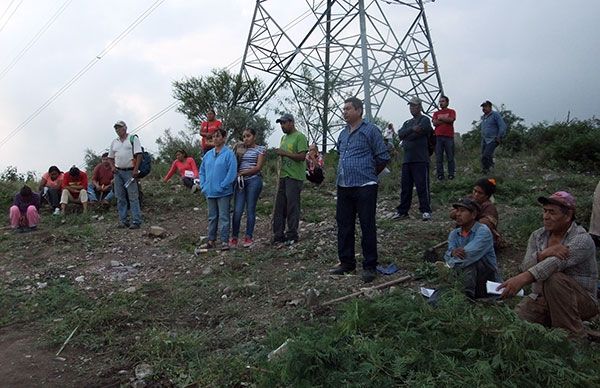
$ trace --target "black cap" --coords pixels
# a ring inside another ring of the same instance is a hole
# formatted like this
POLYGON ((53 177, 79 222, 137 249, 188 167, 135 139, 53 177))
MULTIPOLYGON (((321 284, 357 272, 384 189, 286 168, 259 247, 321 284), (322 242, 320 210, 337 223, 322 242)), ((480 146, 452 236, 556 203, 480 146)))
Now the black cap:
POLYGON ((461 207, 466 209, 472 212, 476 212, 479 213, 481 209, 479 204, 474 200, 470 198, 462 198, 457 202, 453 204, 453 208, 457 208, 461 207))

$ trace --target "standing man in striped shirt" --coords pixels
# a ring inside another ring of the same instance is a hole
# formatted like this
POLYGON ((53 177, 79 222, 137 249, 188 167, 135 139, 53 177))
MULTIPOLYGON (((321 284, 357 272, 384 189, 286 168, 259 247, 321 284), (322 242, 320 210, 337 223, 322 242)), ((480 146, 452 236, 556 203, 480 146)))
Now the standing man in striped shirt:
POLYGON ((377 175, 384 169, 390 158, 379 128, 373 124, 363 120, 363 102, 354 96, 345 100, 343 110, 343 115, 347 124, 340 134, 336 146, 340 157, 338 165, 337 178, 337 193, 336 216, 338 231, 338 248, 339 266, 331 270, 330 274, 341 275, 354 272, 356 266, 355 253, 355 224, 357 214, 360 222, 362 235, 361 240, 361 245, 363 256, 363 267, 362 278, 365 283, 371 282, 375 279, 378 256, 377 249, 376 222, 375 215, 377 202, 378 180, 377 175))

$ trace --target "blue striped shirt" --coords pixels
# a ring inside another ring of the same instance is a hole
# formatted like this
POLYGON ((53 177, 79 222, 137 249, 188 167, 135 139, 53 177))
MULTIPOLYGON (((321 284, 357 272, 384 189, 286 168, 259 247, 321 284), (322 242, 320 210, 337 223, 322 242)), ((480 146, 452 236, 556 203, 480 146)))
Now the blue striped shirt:
MULTIPOLYGON (((260 145, 255 146, 247 149, 243 156, 242 156, 238 170, 239 171, 247 170, 255 167, 258 163, 258 158, 260 154, 265 154, 266 148, 260 145)), ((244 176, 244 180, 246 180, 257 176, 260 172, 256 174, 249 176, 244 176)))
POLYGON ((373 182, 377 182, 377 173, 376 166, 385 165, 389 161, 390 157, 379 128, 373 124, 363 121, 358 128, 351 133, 349 124, 342 130, 336 143, 336 147, 340 156, 338 165, 337 176, 337 185, 344 187, 359 187, 373 182))

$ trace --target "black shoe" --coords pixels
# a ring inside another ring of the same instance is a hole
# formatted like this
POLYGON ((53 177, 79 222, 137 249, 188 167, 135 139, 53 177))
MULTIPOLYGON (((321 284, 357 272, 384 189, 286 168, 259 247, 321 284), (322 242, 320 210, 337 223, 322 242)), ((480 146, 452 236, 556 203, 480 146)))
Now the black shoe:
POLYGON ((453 175, 449 175, 448 178, 448 180, 452 180, 456 177, 453 175))
POLYGON ((390 218, 393 220, 402 220, 410 218, 408 214, 401 214, 397 212, 390 218))
POLYGON ((294 245, 294 244, 298 243, 298 239, 289 239, 285 241, 285 245, 288 246, 294 245))
POLYGON ((131 224, 133 225, 129 226, 130 231, 131 230, 140 229, 140 225, 138 224, 131 224))
POLYGON ((329 271, 330 276, 331 275, 342 275, 351 274, 355 273, 355 269, 341 266, 338 266, 333 268, 329 271))
POLYGON ((442 175, 438 175, 437 178, 438 181, 442 181, 444 180, 444 176, 442 175))
POLYGON ((369 283, 373 281, 374 281, 377 276, 377 274, 376 270, 372 269, 364 269, 361 276, 364 283, 369 283))
POLYGON ((127 223, 119 223, 117 226, 117 228, 122 229, 129 228, 130 226, 130 224, 126 222, 127 223))
POLYGON ((271 241, 271 245, 278 245, 283 244, 287 241, 283 238, 273 238, 271 241))

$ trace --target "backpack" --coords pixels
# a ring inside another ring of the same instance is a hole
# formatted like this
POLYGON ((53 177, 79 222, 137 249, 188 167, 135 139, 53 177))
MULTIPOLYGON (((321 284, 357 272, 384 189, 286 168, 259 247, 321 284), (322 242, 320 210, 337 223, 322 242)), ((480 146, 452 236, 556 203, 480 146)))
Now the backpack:
MULTIPOLYGON (((142 178, 146 176, 150 173, 151 169, 151 165, 152 161, 151 157, 149 153, 145 151, 144 147, 141 147, 142 151, 142 159, 139 166, 138 165, 139 173, 137 178, 142 178)), ((134 136, 139 138, 138 135, 131 135, 129 139, 132 145, 132 153, 133 151, 134 136)))

